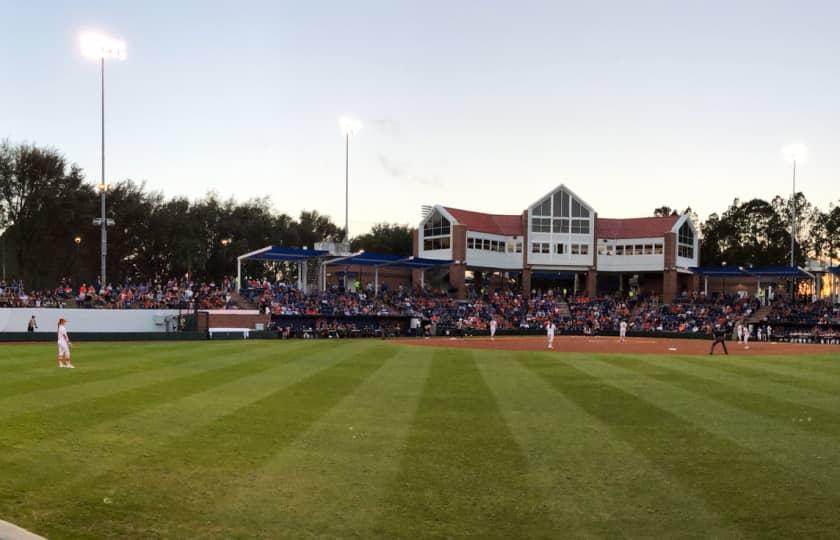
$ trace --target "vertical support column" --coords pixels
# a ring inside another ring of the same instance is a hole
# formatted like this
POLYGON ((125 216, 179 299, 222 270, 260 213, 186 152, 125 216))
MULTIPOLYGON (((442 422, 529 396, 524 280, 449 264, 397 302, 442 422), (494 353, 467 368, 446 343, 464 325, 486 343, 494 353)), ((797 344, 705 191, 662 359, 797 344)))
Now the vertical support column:
POLYGON ((532 272, 530 268, 525 268, 522 272, 522 282, 523 296, 526 300, 530 298, 531 292, 531 286, 532 272))
POLYGON ((588 296, 593 297, 597 296, 597 272, 594 268, 587 271, 586 286, 586 292, 588 296))
POLYGON ((302 278, 302 262, 297 262, 298 275, 297 278, 297 286, 298 290, 303 291, 302 278))
POLYGON ((379 266, 375 266, 374 269, 374 277, 375 295, 378 295, 379 291, 379 266))
MULTIPOLYGON (((458 299, 466 298, 465 276, 466 266, 466 240, 467 226, 460 224, 452 225, 451 240, 452 259, 454 260, 454 264, 450 266, 450 286, 456 290, 458 299)), ((421 280, 424 280, 424 275, 421 273, 421 280)))
MULTIPOLYGON (((415 257, 420 257, 420 248, 419 229, 412 229, 412 255, 415 257)), ((416 286, 417 284, 422 282, 423 278, 420 270, 412 269, 411 272, 411 285, 416 286)))
POLYGON ((241 270, 242 262, 241 257, 237 257, 237 293, 243 288, 241 278, 241 270))
POLYGON ((670 232, 665 234, 664 239, 664 262, 662 282, 662 302, 668 304, 672 302, 677 294, 678 282, 676 270, 677 243, 676 233, 670 232))

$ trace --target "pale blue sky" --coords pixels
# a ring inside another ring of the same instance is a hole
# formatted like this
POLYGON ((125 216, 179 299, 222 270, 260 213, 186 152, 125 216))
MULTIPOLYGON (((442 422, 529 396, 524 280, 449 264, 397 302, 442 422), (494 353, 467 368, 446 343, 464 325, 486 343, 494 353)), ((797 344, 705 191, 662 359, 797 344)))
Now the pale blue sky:
POLYGON ((344 223, 344 149, 336 118, 350 112, 366 124, 351 146, 351 232, 358 233, 377 221, 417 222, 420 204, 439 203, 482 211, 517 213, 557 184, 566 183, 605 217, 647 215, 658 205, 691 206, 702 215, 723 210, 733 198, 768 197, 790 190, 790 168, 780 157, 783 144, 803 141, 809 148, 809 161, 800 168, 799 185, 809 198, 825 208, 840 197, 840 3, 792 1, 662 2, 506 2, 400 1, 201 2, 165 1, 117 2, 0 0, 0 138, 54 146, 85 169, 92 183, 98 180, 99 103, 97 66, 79 55, 78 32, 98 28, 128 42, 128 60, 106 66, 108 180, 133 178, 171 195, 201 196, 209 190, 239 198, 270 195, 276 208, 295 215, 302 209, 317 209, 344 223))

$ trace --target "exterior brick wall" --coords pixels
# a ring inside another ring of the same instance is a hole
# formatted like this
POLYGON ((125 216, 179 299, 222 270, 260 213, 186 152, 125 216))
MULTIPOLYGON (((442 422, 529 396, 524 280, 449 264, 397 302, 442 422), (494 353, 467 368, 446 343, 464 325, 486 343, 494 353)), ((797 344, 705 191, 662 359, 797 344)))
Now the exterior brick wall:
POLYGON ((219 314, 204 312, 199 312, 197 323, 197 331, 207 331, 209 323, 209 328, 243 328, 254 329, 257 323, 265 324, 266 328, 270 320, 270 316, 263 314, 238 313, 234 309, 229 313, 219 314))
POLYGON ((451 247, 452 249, 452 257, 454 262, 450 267, 449 275, 450 277, 450 286, 457 291, 456 296, 461 299, 466 298, 465 276, 466 266, 464 263, 466 260, 466 240, 467 226, 460 224, 452 225, 451 247))

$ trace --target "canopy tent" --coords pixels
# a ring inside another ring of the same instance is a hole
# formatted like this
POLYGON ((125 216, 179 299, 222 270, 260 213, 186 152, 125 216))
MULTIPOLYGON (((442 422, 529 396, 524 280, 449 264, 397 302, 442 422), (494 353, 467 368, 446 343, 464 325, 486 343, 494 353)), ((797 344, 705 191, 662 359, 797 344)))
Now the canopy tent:
POLYGON ((693 267, 689 269, 694 273, 704 277, 704 291, 708 295, 708 280, 710 277, 723 279, 730 278, 753 278, 757 280, 757 286, 760 290, 762 280, 777 279, 811 279, 815 276, 797 267, 788 266, 770 267, 732 267, 723 266, 719 267, 693 267))
POLYGON ((720 267, 693 267, 689 269, 694 273, 707 277, 716 277, 720 278, 737 277, 746 277, 750 275, 741 267, 731 267, 724 266, 720 267))
POLYGON ((764 267, 760 268, 751 268, 747 270, 749 274, 755 277, 760 278, 800 279, 813 278, 813 275, 797 267, 764 267))
MULTIPOLYGON (((280 246, 269 246, 241 255, 237 257, 237 287, 242 288, 241 275, 241 270, 242 262, 248 260, 253 260, 275 262, 298 262, 300 271, 298 276, 304 275, 306 262, 310 259, 323 257, 329 255, 329 251, 303 248, 288 247, 280 246)), ((299 277, 299 285, 302 285, 302 278, 299 277)))
POLYGON ((327 259, 322 262, 322 289, 326 289, 326 266, 333 264, 340 264, 346 266, 368 266, 374 268, 374 287, 377 294, 379 290, 379 267, 390 267, 417 270, 421 270, 421 285, 425 278, 425 271, 432 268, 451 265, 454 261, 446 259, 431 259, 418 257, 368 253, 361 251, 352 255, 327 259))
MULTIPOLYGON (((326 287, 326 266, 333 264, 340 264, 346 266, 369 266, 374 268, 376 293, 378 293, 378 268, 387 266, 421 271, 421 280, 424 279, 424 271, 432 268, 451 265, 453 261, 406 256, 369 253, 362 251, 352 254, 330 258, 330 252, 325 250, 277 246, 267 246, 267 247, 247 253, 237 257, 237 281, 241 288, 241 266, 243 261, 253 260, 275 262, 296 262, 299 266, 299 287, 303 290, 305 286, 305 281, 303 277, 306 273, 307 263, 316 258, 320 266, 319 286, 323 291, 326 287)), ((348 277, 349 273, 343 273, 344 278, 348 277)))
POLYGON ((813 275, 797 267, 731 267, 723 266, 721 267, 695 267, 689 268, 693 273, 708 277, 717 277, 721 278, 734 277, 777 278, 786 279, 809 278, 813 278, 813 275))
POLYGON ((827 270, 831 273, 836 275, 840 275, 840 266, 833 266, 835 267, 831 267, 827 270))

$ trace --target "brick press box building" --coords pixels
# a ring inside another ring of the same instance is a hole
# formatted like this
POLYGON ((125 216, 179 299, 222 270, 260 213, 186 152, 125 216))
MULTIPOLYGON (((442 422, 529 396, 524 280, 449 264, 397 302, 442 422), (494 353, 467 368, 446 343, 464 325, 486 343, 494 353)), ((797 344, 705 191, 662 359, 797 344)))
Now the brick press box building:
POLYGON ((525 291, 541 283, 562 287, 570 291, 593 295, 599 292, 634 289, 640 292, 661 294, 663 301, 670 302, 681 290, 697 290, 698 281, 689 268, 699 266, 698 237, 694 225, 687 215, 618 219, 600 218, 595 209, 563 184, 536 201, 520 214, 497 215, 436 205, 428 209, 414 235, 414 255, 425 258, 453 260, 449 270, 449 284, 461 295, 465 295, 465 280, 468 272, 502 272, 519 278, 525 291))

